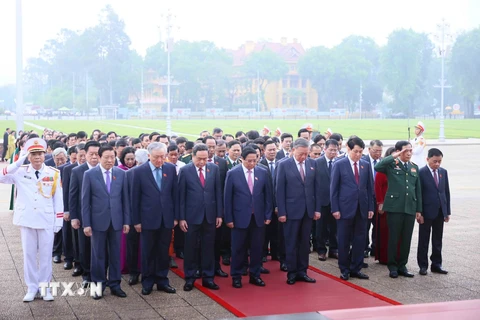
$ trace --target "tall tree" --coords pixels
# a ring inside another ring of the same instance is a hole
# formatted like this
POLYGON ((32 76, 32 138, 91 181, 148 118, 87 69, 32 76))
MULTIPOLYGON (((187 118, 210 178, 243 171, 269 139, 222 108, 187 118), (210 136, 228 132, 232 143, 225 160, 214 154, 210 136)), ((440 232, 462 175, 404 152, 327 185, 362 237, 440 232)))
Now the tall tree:
POLYGON ((412 30, 401 29, 393 32, 389 35, 388 42, 382 53, 381 60, 381 75, 388 91, 394 98, 393 107, 394 110, 412 114, 415 109, 417 101, 421 100, 425 93, 427 75, 432 57, 433 45, 426 34, 418 33, 412 30))
POLYGON ((263 49, 265 50, 252 52, 247 58, 243 67, 243 72, 246 77, 253 80, 258 78, 259 82, 258 84, 260 89, 260 97, 263 103, 262 110, 268 110, 265 98, 265 91, 269 82, 277 81, 287 74, 289 69, 287 63, 276 53, 269 49, 263 49))

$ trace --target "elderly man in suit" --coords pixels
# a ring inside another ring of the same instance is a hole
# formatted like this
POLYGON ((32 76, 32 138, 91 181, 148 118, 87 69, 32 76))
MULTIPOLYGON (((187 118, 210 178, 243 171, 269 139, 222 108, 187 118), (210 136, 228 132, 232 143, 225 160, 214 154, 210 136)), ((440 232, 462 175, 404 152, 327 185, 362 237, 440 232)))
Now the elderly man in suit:
POLYGON ((153 285, 157 284, 157 290, 175 294, 176 290, 169 285, 168 274, 170 258, 169 251, 172 230, 177 223, 176 214, 177 175, 175 166, 165 161, 167 154, 167 148, 165 144, 154 141, 147 146, 149 161, 134 169, 131 189, 132 217, 134 228, 140 233, 141 241, 142 269, 142 294, 147 296, 151 293, 153 285))
POLYGON ((384 173, 387 176, 388 186, 383 206, 383 210, 388 212, 387 221, 389 233, 388 246, 388 262, 389 276, 392 278, 398 278, 399 274, 405 277, 414 277, 414 274, 408 271, 406 267, 410 251, 411 241, 414 227, 415 219, 420 220, 422 209, 422 193, 418 166, 410 160, 412 156, 412 145, 407 141, 398 141, 395 145, 395 151, 390 156, 386 157, 375 166, 375 171, 384 173), (397 255, 399 241, 400 243, 400 249, 397 255))
POLYGON ((179 206, 179 222, 181 230, 186 233, 185 242, 184 265, 186 282, 184 286, 184 291, 191 291, 195 280, 196 264, 195 244, 200 238, 201 248, 201 255, 202 285, 207 288, 218 291, 219 287, 214 281, 215 269, 214 253, 215 233, 215 229, 222 226, 223 206, 221 184, 219 170, 218 166, 212 163, 208 163, 208 147, 202 143, 198 143, 193 149, 193 153, 192 162, 180 169, 178 186, 179 190, 177 203, 179 206))
POLYGON ((71 224, 73 229, 77 230, 78 237, 74 237, 74 242, 77 242, 79 250, 79 257, 83 281, 82 285, 85 289, 91 280, 90 270, 91 258, 91 239, 84 234, 80 229, 83 221, 82 216, 82 208, 81 195, 84 173, 88 170, 97 166, 99 161, 98 156, 98 151, 100 147, 100 143, 96 141, 90 141, 85 144, 85 163, 73 168, 70 178, 69 193, 69 209, 71 224))
POLYGON ((423 205, 422 216, 419 220, 419 237, 417 255, 417 260, 420 270, 420 275, 426 275, 428 267, 428 251, 430 236, 432 234, 431 273, 447 274, 448 272, 442 268, 442 243, 444 222, 449 222, 451 213, 449 183, 447 170, 440 167, 443 158, 443 154, 438 148, 432 148, 428 151, 427 164, 419 170, 422 193, 423 205))
POLYGON ((316 190, 318 187, 318 182, 316 178, 316 165, 315 161, 308 158, 309 141, 299 137, 293 144, 293 157, 279 163, 276 170, 276 198, 278 209, 278 218, 279 222, 284 223, 284 232, 286 255, 286 262, 288 271, 287 276, 287 284, 292 285, 297 281, 302 281, 310 283, 317 281, 307 275, 308 262, 310 249, 310 234, 313 220, 317 220, 321 217, 320 210, 320 203, 316 196, 316 190))
MULTIPOLYGON (((93 282, 102 283, 104 289, 107 282, 106 276, 107 262, 107 249, 108 251, 108 285, 113 295, 124 298, 126 294, 121 288, 120 251, 122 229, 125 234, 129 232, 130 216, 130 211, 127 181, 125 171, 113 166, 116 158, 114 148, 108 144, 100 148, 98 153, 100 160, 100 165, 85 172, 82 187, 82 208, 83 230, 85 235, 91 238, 91 277, 93 282)), ((103 295, 94 294, 93 299, 100 299, 103 295)))
POLYGON ((330 185, 332 168, 335 162, 338 151, 338 144, 336 140, 330 139, 325 142, 325 154, 316 160, 317 166, 316 175, 317 173, 317 179, 320 183, 317 191, 321 209, 321 218, 316 221, 316 235, 318 259, 321 261, 326 261, 327 257, 327 251, 326 242, 329 241, 328 257, 338 259, 337 228, 337 223, 335 219, 332 215, 330 199, 330 185))
POLYGON ((373 198, 373 182, 370 164, 361 158, 365 145, 362 139, 352 135, 347 142, 347 156, 337 161, 332 170, 330 193, 330 199, 332 215, 337 221, 338 255, 338 262, 341 273, 340 278, 347 281, 351 277, 362 279, 369 279, 368 275, 361 272, 366 234, 367 219, 371 219, 373 216, 374 205, 373 198))
POLYGON ((262 263, 262 255, 263 243, 265 239, 265 226, 271 222, 272 216, 272 207, 273 191, 269 175, 267 171, 259 166, 256 166, 257 162, 257 152, 253 148, 247 147, 242 151, 242 165, 234 168, 228 172, 225 187, 225 221, 228 227, 232 229, 232 253, 231 274, 233 287, 238 288, 242 287, 241 279, 244 262, 248 248, 250 251, 250 261, 249 266, 250 278, 249 282, 257 286, 265 286, 264 281, 260 277, 260 271, 262 263))

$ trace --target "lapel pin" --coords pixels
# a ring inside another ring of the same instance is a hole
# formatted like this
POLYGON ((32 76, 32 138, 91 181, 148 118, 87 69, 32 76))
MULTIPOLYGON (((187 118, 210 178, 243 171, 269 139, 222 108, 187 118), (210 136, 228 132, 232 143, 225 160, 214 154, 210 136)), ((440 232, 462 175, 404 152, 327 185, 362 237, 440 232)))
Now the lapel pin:
POLYGON ((258 177, 254 177, 256 178, 254 179, 258 181, 258 177))
POLYGON ((166 175, 164 172, 163 177, 167 177, 167 173, 166 175))
POLYGON ((116 180, 116 176, 112 176, 112 179, 115 180, 116 180))

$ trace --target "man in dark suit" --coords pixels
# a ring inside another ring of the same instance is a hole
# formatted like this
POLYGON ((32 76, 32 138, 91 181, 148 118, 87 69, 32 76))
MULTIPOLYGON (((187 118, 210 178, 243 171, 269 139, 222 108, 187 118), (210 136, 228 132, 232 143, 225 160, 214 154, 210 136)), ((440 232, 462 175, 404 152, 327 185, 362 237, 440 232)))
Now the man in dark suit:
POLYGON ((276 159, 279 160, 286 157, 287 159, 290 155, 291 149, 291 145, 293 141, 293 137, 292 134, 288 133, 283 133, 280 137, 282 149, 279 150, 276 154, 276 159))
POLYGON ((361 158, 365 145, 362 139, 352 135, 347 142, 347 156, 337 161, 332 169, 330 192, 330 199, 332 215, 337 221, 338 255, 338 261, 342 280, 347 280, 351 277, 362 279, 369 279, 368 275, 364 274, 361 270, 363 264, 364 248, 366 232, 367 219, 372 219, 374 207, 373 196, 373 182, 370 164, 361 158))
MULTIPOLYGON (((108 252, 108 285, 113 295, 124 298, 126 294, 120 287, 121 278, 120 261, 121 239, 122 233, 127 234, 129 230, 130 220, 130 211, 127 180, 124 171, 114 166, 115 160, 115 152, 113 146, 105 145, 100 148, 98 153, 100 160, 100 165, 85 172, 82 187, 82 208, 83 230, 85 235, 91 238, 91 279, 98 284, 102 282, 102 289, 107 285, 106 269, 107 271, 107 250, 108 252)), ((103 296, 95 293, 93 299, 99 299, 103 296)))
MULTIPOLYGON (((383 145, 382 141, 378 140, 371 140, 368 150, 368 154, 364 155, 363 159, 370 163, 372 170, 373 183, 375 183, 375 176, 376 172, 374 168, 377 163, 381 160, 383 145)), ((367 232, 365 250, 364 255, 366 259, 369 256, 375 256, 376 246, 375 242, 376 240, 376 220, 375 216, 377 211, 375 207, 374 214, 374 218, 367 220, 367 232), (371 225, 373 226, 372 228, 371 247, 370 244, 370 238, 369 234, 371 225)), ((374 204, 377 203, 374 192, 374 204)))
POLYGON ((399 274, 405 277, 414 277, 414 274, 408 271, 406 267, 408 260, 415 219, 420 220, 422 209, 422 198, 421 185, 418 173, 419 170, 417 165, 410 161, 412 154, 412 147, 409 141, 398 141, 395 145, 395 152, 381 160, 375 167, 375 171, 384 173, 387 176, 388 186, 383 206, 383 210, 387 212, 387 221, 389 233, 388 248, 388 262, 389 276, 397 279, 399 274), (400 246, 399 254, 397 254, 399 242, 400 246))
POLYGON ((99 161, 98 156, 98 151, 101 145, 96 141, 90 141, 85 144, 85 156, 86 162, 83 164, 73 168, 70 178, 69 195, 69 207, 71 224, 73 229, 77 230, 78 237, 73 239, 78 242, 80 265, 81 265, 83 282, 82 286, 86 288, 91 280, 90 270, 91 254, 91 241, 90 237, 86 237, 84 233, 80 229, 83 221, 82 216, 82 210, 81 195, 84 173, 88 170, 97 166, 99 161))
POLYGON ((8 149, 8 141, 9 135, 11 131, 11 129, 10 128, 6 128, 6 131, 4 132, 3 139, 3 149, 1 159, 1 161, 6 161, 5 157, 8 149))
POLYGON ((284 230, 286 254, 286 262, 288 271, 287 278, 287 284, 293 285, 297 281, 302 281, 312 283, 317 281, 307 275, 308 262, 310 249, 310 234, 313 220, 318 220, 320 217, 320 203, 316 198, 316 188, 318 188, 315 171, 316 165, 315 161, 307 158, 309 146, 309 142, 302 138, 298 138, 293 145, 293 157, 279 163, 276 170, 276 198, 278 209, 278 218, 279 222, 284 223, 284 230))
MULTIPOLYGON (((279 260, 279 252, 278 229, 278 220, 276 216, 277 213, 275 208, 276 208, 275 198, 273 198, 272 214, 276 217, 272 219, 270 224, 266 225, 265 236, 265 241, 263 251, 263 261, 266 262, 266 259, 269 252, 272 260, 279 260)), ((275 169, 277 164, 276 155, 277 151, 275 143, 273 140, 267 140, 264 144, 264 153, 265 157, 259 162, 266 166, 269 170, 272 186, 274 191, 274 183, 275 169)))
POLYGON ((179 222, 181 230, 186 233, 184 258, 185 280, 184 291, 191 291, 195 280, 196 266, 195 244, 198 238, 200 238, 201 248, 201 255, 202 285, 207 288, 218 291, 219 287, 214 281, 215 268, 214 253, 215 229, 222 225, 223 207, 221 184, 218 166, 212 163, 207 163, 208 155, 208 148, 204 143, 199 143, 193 149, 193 153, 192 162, 180 169, 179 176, 179 188, 177 204, 179 205, 179 222))
POLYGON ((327 257, 327 251, 326 242, 329 241, 328 257, 338 259, 337 228, 337 223, 332 214, 330 200, 330 189, 331 173, 333 165, 336 160, 336 156, 338 151, 338 144, 336 140, 330 139, 325 142, 325 154, 316 160, 317 166, 316 172, 319 183, 318 194, 318 198, 320 202, 321 209, 321 217, 316 222, 316 234, 318 259, 321 261, 326 261, 327 257))
POLYGON ((133 224, 137 232, 141 232, 142 278, 142 294, 147 295, 151 293, 153 285, 157 284, 157 289, 169 293, 173 293, 177 291, 169 285, 168 274, 170 258, 169 249, 173 228, 178 222, 175 217, 177 185, 178 184, 176 170, 173 164, 165 162, 167 148, 165 144, 157 142, 149 143, 148 149, 149 155, 149 161, 134 169, 131 191, 132 211, 133 224))
POLYGON ((431 271, 434 273, 446 274, 449 272, 442 268, 442 243, 444 222, 449 222, 451 213, 449 183, 447 170, 440 167, 443 158, 443 154, 439 149, 431 148, 428 152, 427 165, 421 168, 419 172, 422 193, 423 205, 422 215, 419 221, 419 237, 417 255, 417 260, 420 270, 420 275, 426 275, 428 267, 428 251, 430 236, 430 232, 432 235, 432 240, 431 271))
MULTIPOLYGON (((222 277, 228 277, 228 274, 222 270, 220 264, 222 245, 226 243, 225 249, 225 253, 228 258, 231 254, 230 243, 230 238, 231 234, 225 224, 222 224, 222 227, 216 229, 215 244, 214 252, 215 258, 215 275, 222 277), (224 237, 228 237, 228 239, 224 239, 224 237)), ((219 168, 220 180, 221 185, 222 199, 224 190, 226 176, 228 169, 227 161, 225 159, 215 156, 217 142, 225 144, 224 140, 217 140, 212 136, 208 136, 204 138, 204 142, 208 149, 208 157, 207 162, 216 164, 219 168)))
POLYGON ((265 239, 265 225, 269 224, 272 218, 272 208, 273 190, 268 172, 257 165, 257 151, 247 146, 242 152, 242 165, 236 167, 228 172, 225 188, 225 221, 228 227, 232 229, 232 257, 231 268, 232 284, 234 288, 242 288, 241 277, 248 249, 250 253, 250 261, 249 266, 250 278, 249 282, 257 286, 265 286, 264 281, 260 277, 260 273, 262 262, 262 253, 263 243, 265 239))

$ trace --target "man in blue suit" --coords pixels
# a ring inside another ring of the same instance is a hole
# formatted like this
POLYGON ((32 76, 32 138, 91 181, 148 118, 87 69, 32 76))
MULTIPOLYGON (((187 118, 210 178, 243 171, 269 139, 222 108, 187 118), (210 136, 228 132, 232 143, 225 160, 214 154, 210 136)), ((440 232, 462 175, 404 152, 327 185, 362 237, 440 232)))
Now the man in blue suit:
POLYGON ((444 222, 449 222, 451 213, 449 183, 447 170, 440 167, 443 158, 443 154, 439 149, 431 148, 428 152, 427 165, 421 168, 419 172, 422 193, 423 205, 423 209, 422 214, 419 220, 419 237, 417 255, 417 260, 420 270, 420 275, 426 275, 428 267, 428 251, 430 236, 430 232, 432 236, 431 273, 447 274, 449 272, 442 268, 442 243, 444 222))
MULTIPOLYGON (((83 229, 85 235, 91 238, 91 277, 93 282, 102 283, 102 289, 107 283, 106 277, 107 261, 107 249, 108 251, 108 285, 113 295, 124 298, 126 294, 120 287, 121 278, 120 263, 120 250, 122 230, 126 235, 129 231, 130 217, 128 189, 126 176, 124 171, 114 166, 115 160, 115 152, 112 146, 106 145, 100 148, 98 153, 100 160, 100 165, 85 172, 82 187, 82 207, 83 229)), ((102 295, 94 294, 93 299, 100 299, 102 295)))
POLYGON ((231 228, 232 244, 232 257, 231 268, 232 284, 234 288, 242 288, 241 278, 245 259, 247 255, 247 249, 250 249, 250 262, 249 266, 250 278, 249 282, 257 286, 265 286, 264 281, 260 277, 260 270, 262 265, 263 245, 265 238, 265 225, 271 223, 273 207, 273 192, 269 174, 266 170, 257 165, 257 153, 255 149, 246 146, 242 153, 242 165, 237 166, 227 173, 224 198, 225 220, 227 227, 231 228))
POLYGON ((314 160, 308 158, 309 142, 302 138, 298 138, 293 145, 293 157, 278 163, 276 171, 276 198, 278 210, 278 219, 280 223, 284 223, 284 231, 286 258, 286 263, 288 271, 287 276, 287 284, 292 285, 297 281, 302 281, 310 283, 316 282, 316 280, 308 276, 306 272, 308 267, 310 247, 310 234, 313 221, 320 219, 320 203, 316 196, 316 191, 318 182, 316 178, 316 164, 314 160))
POLYGON ((204 143, 199 143, 193 149, 192 158, 192 162, 180 169, 178 187, 179 223, 181 230, 186 233, 184 259, 185 280, 184 291, 191 291, 195 280, 196 264, 195 246, 197 239, 200 239, 201 247, 201 255, 202 285, 207 288, 218 291, 219 287, 214 281, 215 264, 214 255, 215 231, 222 225, 223 207, 221 184, 219 169, 217 165, 207 162, 208 156, 208 148, 204 143))
POLYGON ((337 221, 338 253, 338 261, 342 280, 347 280, 351 277, 362 279, 369 279, 368 275, 361 272, 363 263, 367 224, 367 219, 372 219, 374 210, 373 193, 373 181, 370 163, 362 159, 362 154, 365 147, 363 140, 355 136, 351 136, 347 142, 347 156, 337 161, 332 169, 330 193, 330 198, 332 214, 337 221))
POLYGON ((91 280, 90 270, 91 260, 91 241, 90 237, 86 237, 83 231, 80 230, 83 221, 82 216, 82 210, 81 195, 84 173, 88 170, 97 166, 99 161, 98 156, 98 151, 100 147, 100 143, 96 141, 90 141, 85 144, 85 156, 86 162, 72 169, 69 188, 69 209, 71 224, 77 237, 74 237, 74 242, 77 243, 79 250, 79 257, 81 268, 83 281, 82 285, 85 289, 91 280))
POLYGON ((147 295, 151 293, 153 285, 157 284, 157 290, 169 293, 177 292, 169 283, 168 276, 170 258, 169 249, 173 228, 178 222, 175 218, 176 198, 178 182, 175 165, 166 162, 167 148, 164 143, 154 142, 147 147, 149 161, 134 169, 131 191, 132 211, 132 220, 136 231, 140 233, 141 241, 142 269, 142 294, 147 295))

